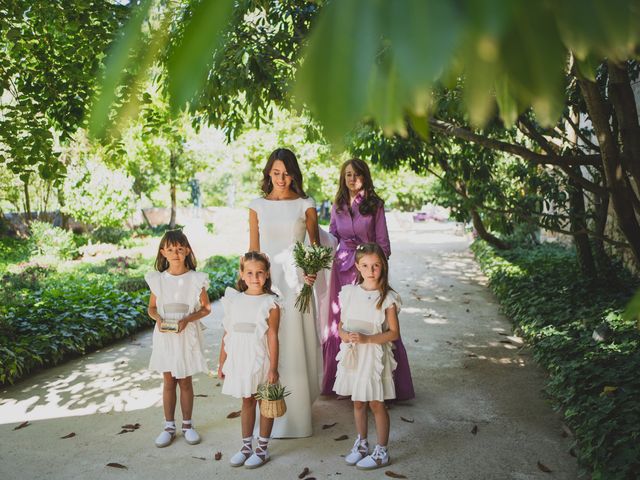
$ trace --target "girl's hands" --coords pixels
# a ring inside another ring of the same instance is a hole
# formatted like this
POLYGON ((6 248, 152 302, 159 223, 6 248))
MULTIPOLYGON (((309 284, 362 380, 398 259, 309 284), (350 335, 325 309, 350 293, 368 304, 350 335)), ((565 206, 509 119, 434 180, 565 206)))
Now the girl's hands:
POLYGON ((270 369, 268 373, 267 380, 268 384, 275 384, 278 382, 279 378, 279 374, 277 369, 270 369))
POLYGON ((224 379, 225 377, 225 376, 222 370, 223 370, 223 364, 220 364, 218 368, 217 374, 217 378, 220 379, 224 379))
POLYGON ((313 286, 316 280, 317 274, 312 274, 310 275, 304 274, 304 280, 307 285, 312 286, 313 286))
POLYGON ((368 335, 363 334, 355 332, 349 332, 348 335, 349 342, 356 344, 360 344, 359 343, 363 344, 368 343, 368 335))
POLYGON ((187 326, 189 322, 187 320, 183 319, 182 318, 179 322, 178 320, 178 329, 177 333, 181 333, 187 326))

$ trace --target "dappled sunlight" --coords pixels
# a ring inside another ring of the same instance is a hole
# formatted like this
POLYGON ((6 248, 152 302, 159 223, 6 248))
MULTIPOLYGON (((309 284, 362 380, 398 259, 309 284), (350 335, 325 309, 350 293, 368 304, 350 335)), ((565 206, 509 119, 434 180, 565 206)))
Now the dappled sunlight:
POLYGON ((0 400, 0 424, 12 423, 20 421, 87 415, 99 413, 131 411, 150 407, 161 404, 162 392, 162 383, 161 376, 144 368, 131 368, 129 355, 125 347, 114 350, 111 354, 101 355, 99 363, 92 360, 98 355, 91 355, 79 362, 77 367, 69 373, 37 384, 21 390, 13 389, 4 391, 0 400), (43 392, 34 396, 33 391, 43 392), (14 390, 11 395, 7 393, 14 390))

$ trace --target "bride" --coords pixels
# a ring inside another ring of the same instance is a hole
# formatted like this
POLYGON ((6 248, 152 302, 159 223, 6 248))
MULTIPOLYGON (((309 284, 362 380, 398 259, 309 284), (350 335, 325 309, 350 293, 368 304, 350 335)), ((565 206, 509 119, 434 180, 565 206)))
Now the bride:
POLYGON ((293 247, 297 241, 303 242, 307 233, 310 244, 319 243, 319 230, 314 200, 304 193, 302 175, 295 154, 287 149, 276 149, 270 156, 263 170, 262 197, 251 201, 249 208, 250 243, 249 250, 266 252, 271 262, 271 276, 273 284, 282 301, 279 335, 280 353, 279 364, 280 382, 292 393, 287 398, 287 413, 275 421, 271 437, 280 438, 295 438, 312 436, 311 406, 319 394, 322 369, 320 346, 313 312, 302 314, 294 305, 296 296, 304 283, 313 284, 316 276, 306 276, 295 266, 293 258, 293 247))

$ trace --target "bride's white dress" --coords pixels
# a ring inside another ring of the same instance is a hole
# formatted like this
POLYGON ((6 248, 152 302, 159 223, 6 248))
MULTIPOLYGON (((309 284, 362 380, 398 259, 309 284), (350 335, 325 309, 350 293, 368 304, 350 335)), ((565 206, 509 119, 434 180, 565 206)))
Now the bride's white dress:
POLYGON ((294 266, 293 247, 297 241, 304 241, 306 232, 305 211, 310 208, 316 208, 313 198, 277 201, 260 198, 252 201, 249 207, 257 213, 261 252, 268 254, 271 264, 271 277, 275 292, 280 296, 281 310, 279 333, 279 367, 280 381, 292 394, 286 398, 287 410, 285 415, 275 420, 272 435, 277 438, 298 437, 307 437, 312 435, 312 425, 311 406, 320 393, 320 384, 322 372, 322 358, 313 309, 308 313, 302 315, 294 305, 296 297, 303 284, 302 271, 294 266))

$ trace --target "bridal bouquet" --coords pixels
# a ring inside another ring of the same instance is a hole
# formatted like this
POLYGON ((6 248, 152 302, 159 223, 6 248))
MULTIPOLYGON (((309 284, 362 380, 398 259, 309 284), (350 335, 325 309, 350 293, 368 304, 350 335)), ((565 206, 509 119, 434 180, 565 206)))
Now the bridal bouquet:
MULTIPOLYGON (((319 245, 304 246, 301 242, 297 242, 294 248, 293 253, 295 265, 303 270, 306 275, 312 275, 317 273, 321 270, 330 268, 333 257, 333 252, 331 247, 326 247, 319 245)), ((309 312, 309 306, 312 294, 312 287, 305 283, 296 299, 295 305, 301 313, 309 312)))

